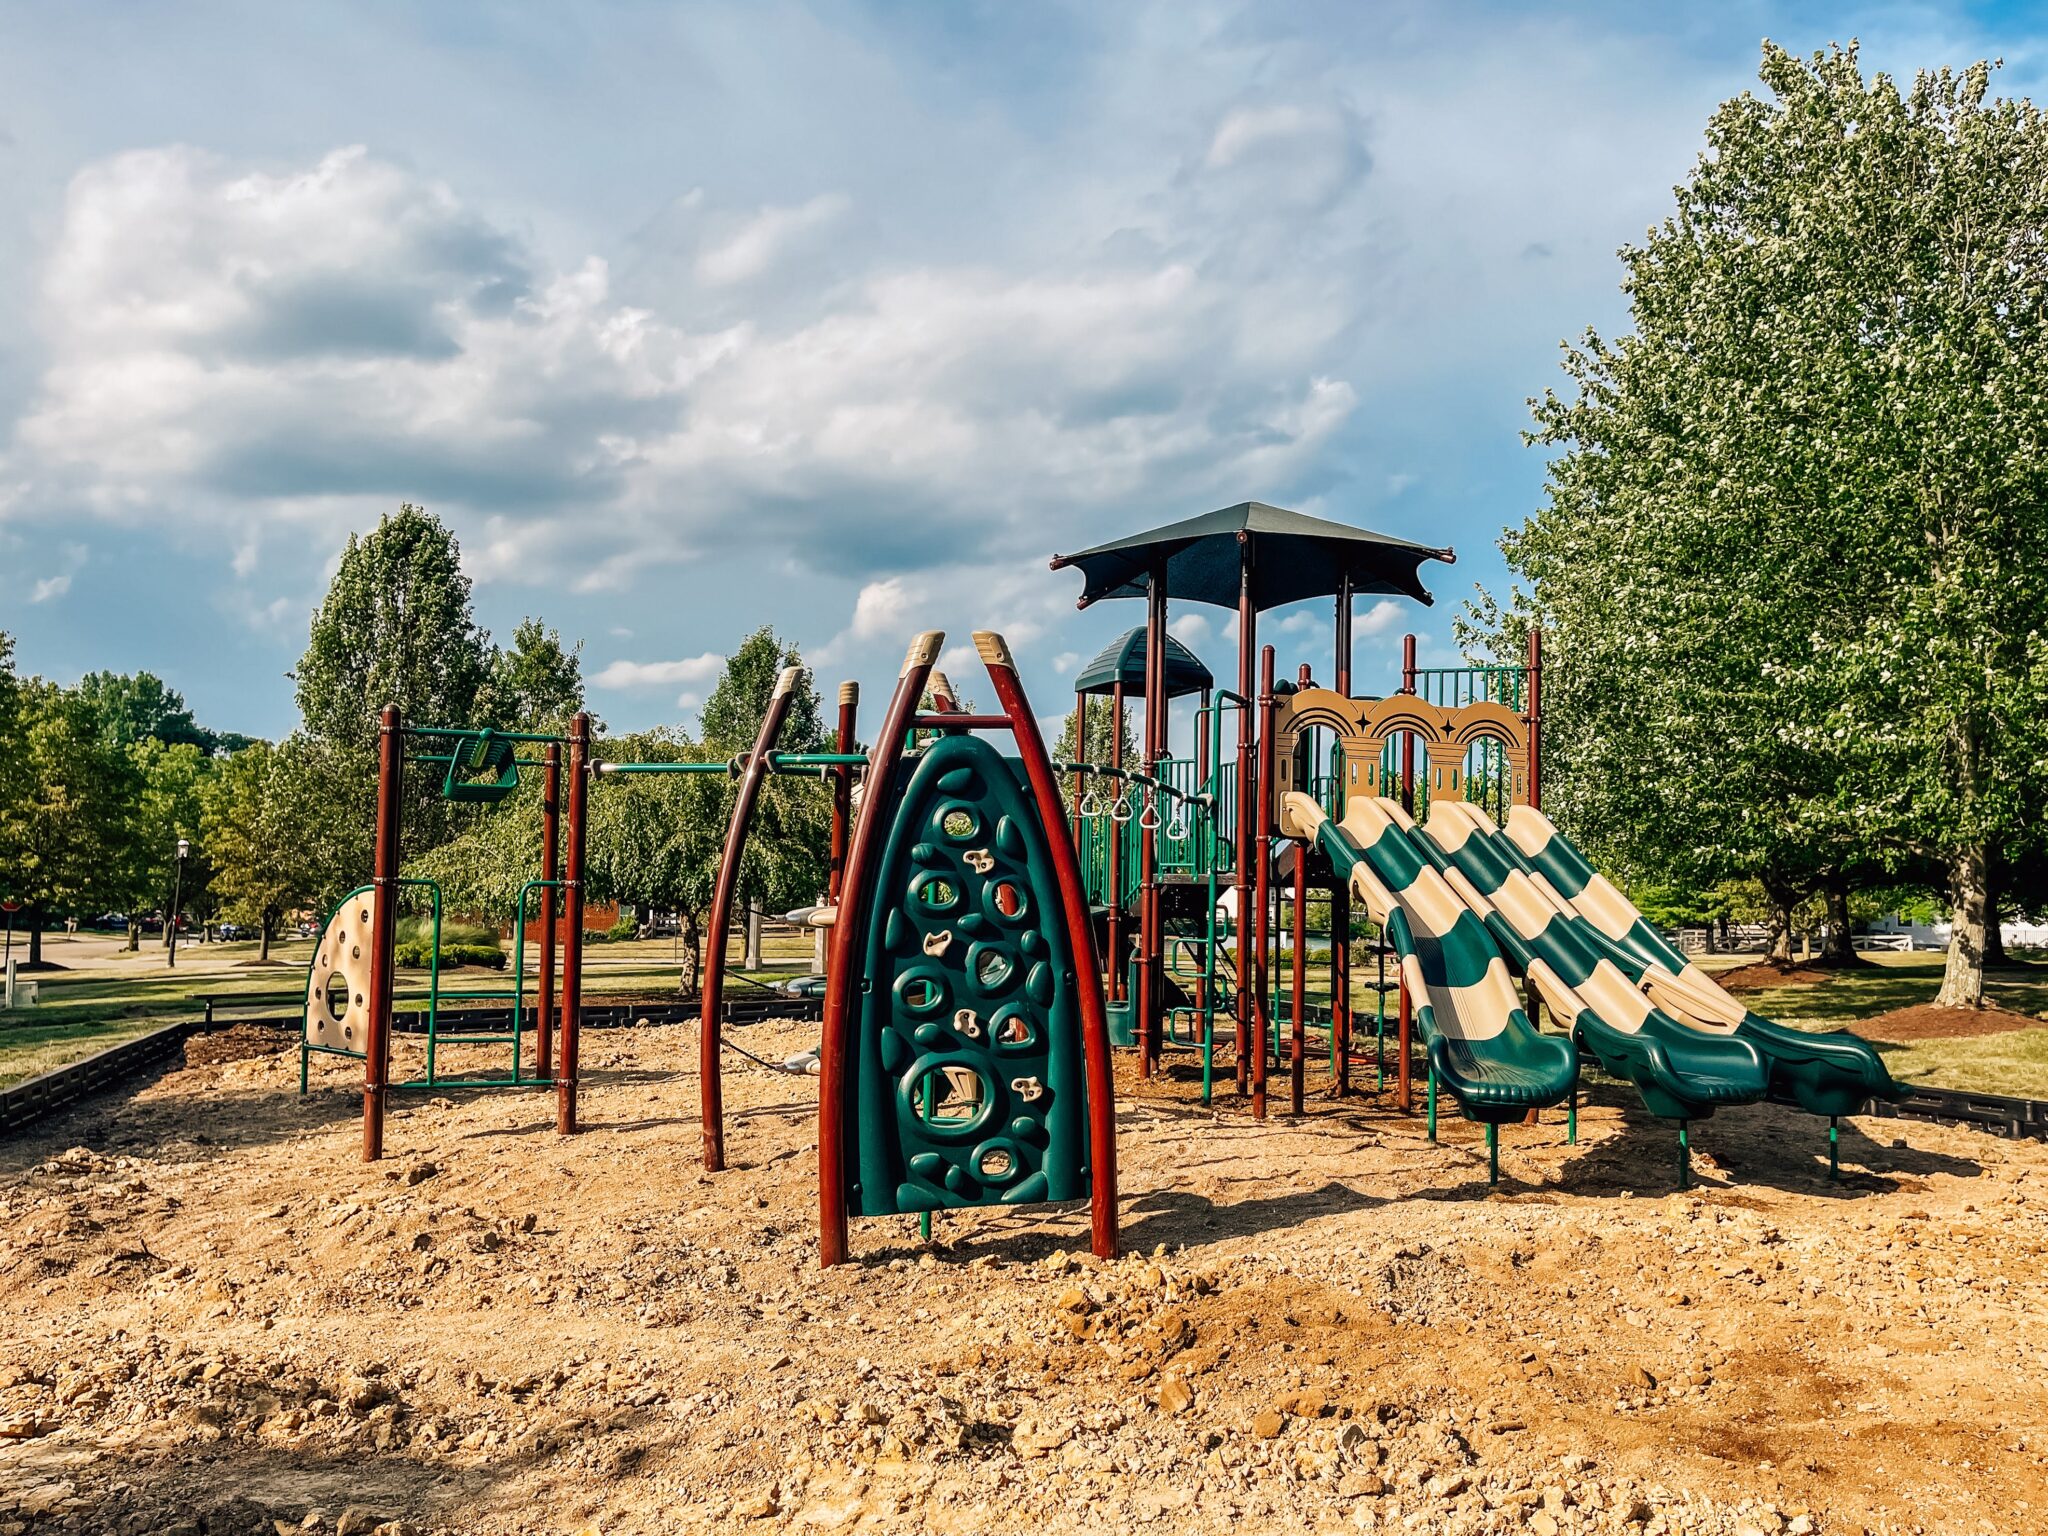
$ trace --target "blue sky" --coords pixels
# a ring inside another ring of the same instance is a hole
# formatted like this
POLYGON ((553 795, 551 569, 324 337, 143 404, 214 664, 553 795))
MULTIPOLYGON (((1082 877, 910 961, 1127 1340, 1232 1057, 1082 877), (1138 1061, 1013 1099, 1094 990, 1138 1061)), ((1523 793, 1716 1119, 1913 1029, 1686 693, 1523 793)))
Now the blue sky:
MULTIPOLYGON (((689 718, 726 648, 764 621, 803 647, 822 677, 886 685, 912 631, 946 628, 950 666, 969 695, 987 695, 965 642, 975 626, 1005 630, 1047 715, 1065 708, 1063 677, 1142 612, 1122 602, 1076 614, 1077 576, 1045 570, 1049 554, 1251 497, 1458 549, 1457 566, 1428 568, 1438 606, 1360 603, 1360 687, 1384 687, 1405 628, 1447 654, 1450 615, 1473 587, 1504 582, 1494 539, 1540 501, 1543 461, 1518 438, 1565 337, 1621 325, 1616 250, 1663 214, 1715 103, 1752 85, 1761 38, 1801 51, 1859 37, 1869 66, 1897 71, 2003 56, 2002 91, 2040 94, 2040 8, 1930 5, 798 4, 712 4, 0 6, 0 616, 25 669, 68 682, 91 668, 156 670, 216 726, 277 735, 295 723, 287 672, 345 537, 405 499, 425 503, 460 533, 484 624, 502 636, 529 613, 582 640, 593 704, 617 730, 689 718)), ((1329 616, 1321 604, 1266 620, 1283 660, 1327 666, 1329 616)), ((1180 609, 1176 628, 1221 674, 1232 654, 1222 610, 1180 609)))

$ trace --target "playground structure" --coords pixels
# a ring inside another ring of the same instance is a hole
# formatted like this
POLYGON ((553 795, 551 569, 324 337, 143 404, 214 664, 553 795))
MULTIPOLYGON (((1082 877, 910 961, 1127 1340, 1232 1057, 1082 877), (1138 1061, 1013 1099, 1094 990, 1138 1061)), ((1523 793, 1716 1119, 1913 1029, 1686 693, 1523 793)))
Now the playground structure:
POLYGON ((753 748, 727 762, 599 762, 583 714, 562 737, 382 723, 375 876, 330 917, 309 976, 302 1059, 328 1052, 364 1060, 364 1157, 380 1157, 389 1087, 553 1088, 559 1133, 576 1131, 586 795, 612 774, 730 774, 736 785, 707 925, 699 1036, 703 1165, 724 1168, 723 1011, 732 909, 762 785, 770 774, 817 775, 833 796, 827 888, 819 905, 791 916, 826 933, 818 1129, 821 1262, 846 1259, 849 1218, 980 1207, 1089 1199, 1095 1252, 1117 1251, 1111 1046, 1129 1046, 1144 1080, 1173 1052, 1199 1052, 1202 1102, 1214 1097, 1219 1030, 1227 1030, 1234 1090, 1266 1119, 1271 1071, 1285 1064, 1290 1112, 1306 1112, 1311 1022, 1321 1025, 1332 1096, 1353 1095, 1354 993, 1374 991, 1374 1090, 1387 1090, 1390 1021, 1394 1106, 1411 1113, 1414 1040, 1420 1034, 1431 1139, 1442 1095, 1484 1128, 1496 1179, 1499 1127, 1561 1105, 1573 1141, 1582 1063, 1632 1085, 1651 1113, 1678 1122, 1680 1183, 1687 1180, 1690 1126, 1722 1105, 1772 1097, 1830 1119, 1831 1170, 1838 1117, 1898 1092, 1872 1048, 1852 1035, 1789 1031, 1749 1013, 1660 938, 1540 812, 1542 636, 1532 632, 1523 664, 1423 669, 1408 635, 1396 693, 1353 694, 1352 609, 1357 595, 1394 594, 1429 603, 1418 568, 1452 554, 1250 502, 1053 561, 1084 573, 1082 603, 1142 596, 1148 615, 1076 675, 1073 762, 1052 763, 1003 640, 975 635, 1001 712, 966 713, 934 664, 943 635, 913 640, 871 748, 857 742, 858 687, 841 686, 834 751, 778 751, 801 671, 787 667, 773 688, 753 748), (545 769, 541 872, 518 891, 511 988, 445 992, 439 982, 440 891, 400 873, 399 822, 406 765, 434 767, 446 800, 491 803, 514 791, 523 766, 545 769), (424 1076, 388 1083, 396 905, 407 887, 427 887, 433 930, 424 1076), (1331 686, 1277 678, 1275 648, 1256 643, 1261 610, 1321 596, 1335 599, 1331 686), (512 1047, 508 1077, 438 1076, 441 1001, 509 1001, 510 1033, 452 1037, 512 1047), (1167 629, 1169 594, 1235 610, 1238 686, 1225 688, 1167 629), (1328 1010, 1309 1017, 1310 912, 1327 905, 1328 1010), (536 892, 541 916, 531 1058, 522 1055, 527 999, 524 917, 536 892), (1357 983, 1349 973, 1354 903, 1368 926, 1377 975, 1357 983), (1189 752, 1171 753, 1173 700, 1193 697, 1189 752), (1091 700, 1109 706, 1106 761, 1090 760, 1091 700), (1143 704, 1140 755, 1124 761, 1126 707, 1143 704), (557 808, 566 747, 566 840, 557 808), (999 753, 987 732, 1009 732, 1015 756, 999 753))

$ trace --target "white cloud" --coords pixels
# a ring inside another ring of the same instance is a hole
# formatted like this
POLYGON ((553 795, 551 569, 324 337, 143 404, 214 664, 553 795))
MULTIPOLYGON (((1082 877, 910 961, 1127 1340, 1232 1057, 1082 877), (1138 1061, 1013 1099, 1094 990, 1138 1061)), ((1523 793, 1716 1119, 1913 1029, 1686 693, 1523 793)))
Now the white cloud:
POLYGON ((1051 666, 1056 675, 1066 676, 1073 672, 1081 658, 1078 652, 1062 651, 1052 658, 1051 666))
POLYGON ((631 689, 670 686, 679 683, 702 683, 717 675, 725 660, 724 656, 710 651, 693 657, 668 661, 642 662, 619 660, 609 663, 591 679, 593 686, 609 689, 631 689))
POLYGON ((1381 599, 1363 614, 1353 617, 1353 632, 1355 637, 1376 636, 1390 631, 1413 611, 1408 606, 1392 599, 1381 599))
POLYGON ((1168 627, 1170 634, 1191 649, 1197 649, 1212 632, 1212 624, 1207 616, 1199 612, 1190 611, 1183 613, 1169 621, 1168 627))
POLYGON ((839 218, 851 204, 844 194, 824 193, 792 207, 763 207, 698 256, 695 269, 699 281, 714 287, 749 281, 764 274, 792 247, 839 218))
POLYGON ((66 596, 71 589, 75 575, 84 567, 90 553, 85 546, 77 543, 68 543, 62 546, 61 568, 54 574, 36 581, 32 585, 29 598, 30 604, 41 604, 66 596))
POLYGON ((913 599, 906 583, 902 577, 889 577, 864 584, 857 596, 849 631, 854 638, 865 640, 883 638, 906 631, 913 599))

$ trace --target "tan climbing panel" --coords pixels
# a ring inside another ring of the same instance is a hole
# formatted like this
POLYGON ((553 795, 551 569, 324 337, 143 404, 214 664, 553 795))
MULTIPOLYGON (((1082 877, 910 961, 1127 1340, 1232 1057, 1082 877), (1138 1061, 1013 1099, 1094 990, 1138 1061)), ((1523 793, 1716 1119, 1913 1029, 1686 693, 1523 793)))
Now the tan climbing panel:
POLYGON ((313 1046, 363 1054, 367 1037, 371 988, 371 955, 376 913, 376 895, 371 890, 353 894, 335 910, 318 940, 308 982, 305 1011, 307 1042, 313 1046))

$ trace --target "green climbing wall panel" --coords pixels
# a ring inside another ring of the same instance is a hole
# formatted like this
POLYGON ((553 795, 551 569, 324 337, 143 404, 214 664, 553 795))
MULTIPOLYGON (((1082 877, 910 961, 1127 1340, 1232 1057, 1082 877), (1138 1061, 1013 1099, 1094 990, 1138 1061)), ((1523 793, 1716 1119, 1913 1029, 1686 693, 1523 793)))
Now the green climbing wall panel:
POLYGON ((858 1036, 853 1044, 848 1121, 855 1141, 850 1214, 883 1215, 959 1207, 1087 1198, 1087 1111, 1076 973, 1043 827, 1017 769, 984 739, 962 735, 941 738, 899 771, 907 777, 877 873, 865 942, 858 1036))

